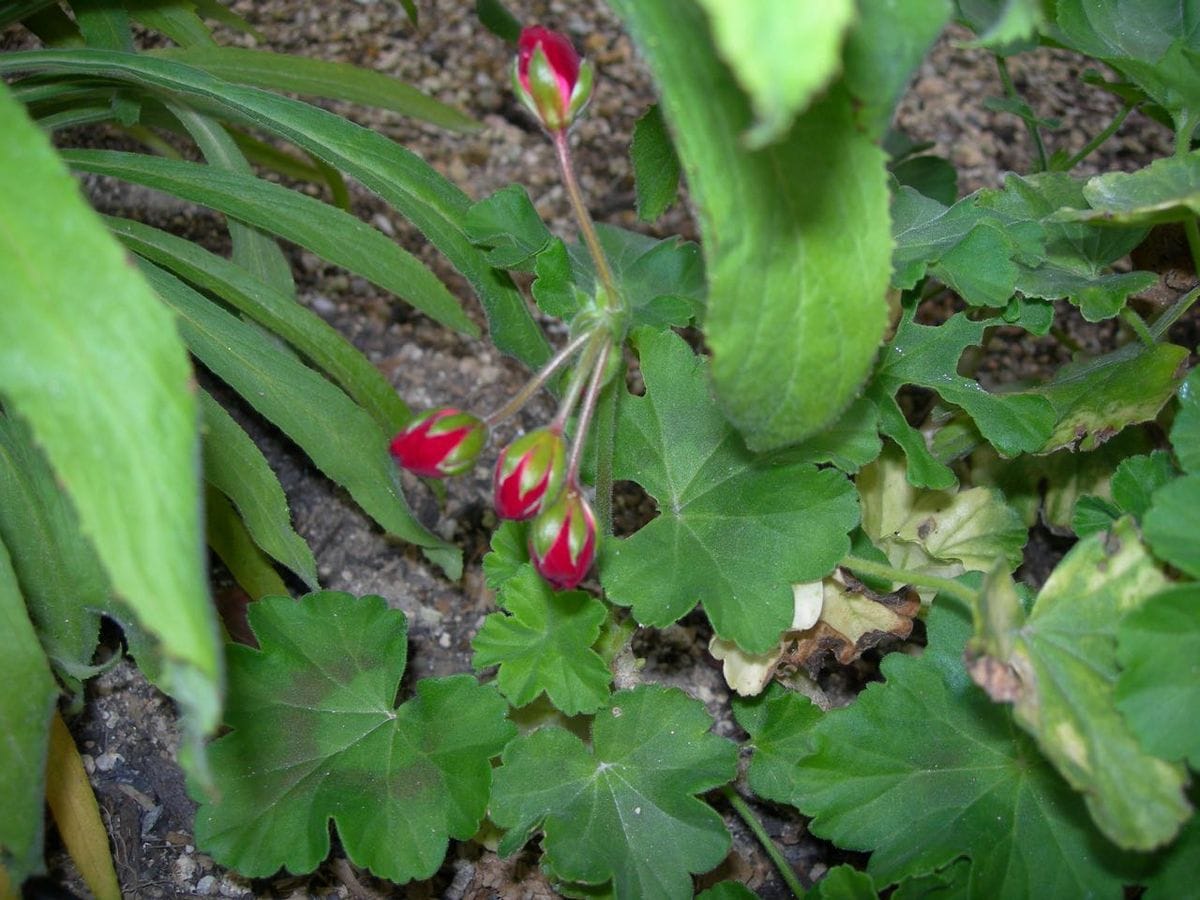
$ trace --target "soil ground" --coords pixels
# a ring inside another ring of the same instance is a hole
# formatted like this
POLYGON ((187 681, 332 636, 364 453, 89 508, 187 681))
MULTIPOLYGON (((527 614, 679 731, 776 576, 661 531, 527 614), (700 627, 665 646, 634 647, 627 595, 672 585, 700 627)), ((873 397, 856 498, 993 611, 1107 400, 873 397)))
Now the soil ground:
MULTIPOLYGON (((174 760, 178 739, 174 707, 126 661, 88 685, 86 707, 72 724, 108 824, 124 893, 131 897, 255 896, 516 898, 554 896, 530 852, 505 861, 474 844, 454 846, 437 877, 398 889, 347 864, 339 850, 315 874, 250 881, 224 870, 192 845, 193 806, 174 760)), ((552 228, 566 237, 572 233, 550 146, 508 92, 509 48, 482 29, 461 0, 418 0, 422 26, 415 30, 395 4, 378 0, 344 0, 321 4, 292 0, 240 1, 234 7, 265 33, 270 49, 359 64, 394 75, 475 116, 485 127, 473 136, 453 135, 394 116, 336 104, 327 105, 392 137, 424 157, 477 200, 514 181, 523 184, 552 228)), ((411 639, 409 677, 470 671, 471 639, 494 606, 478 566, 496 522, 488 506, 488 467, 449 482, 444 506, 416 481, 406 483, 411 504, 427 524, 465 549, 466 571, 461 583, 450 583, 414 549, 387 541, 342 492, 319 476, 292 444, 234 404, 234 410, 268 455, 290 498, 296 527, 316 551, 323 587, 359 595, 380 594, 409 617, 411 639)), ((527 374, 484 341, 467 340, 405 309, 371 285, 291 246, 300 300, 346 334, 389 378, 412 407, 452 404, 487 411, 518 387, 527 374)), ((598 220, 661 235, 697 236, 682 202, 650 228, 635 222, 628 148, 633 123, 653 99, 651 81, 603 3, 509 2, 519 19, 565 30, 598 66, 595 100, 574 135, 582 184, 598 220)), ((1031 144, 1018 118, 985 109, 982 99, 1003 93, 991 56, 960 46, 967 33, 951 29, 922 66, 896 121, 912 139, 929 141, 960 170, 959 194, 1000 184, 1004 170, 1028 171, 1031 144)), ((1064 52, 1044 50, 1011 61, 1014 81, 1040 115, 1062 120, 1050 146, 1078 148, 1117 111, 1115 100, 1079 83, 1086 62, 1064 52)), ((647 662, 641 678, 680 686, 709 705, 721 733, 736 737, 727 688, 706 650, 709 635, 702 617, 693 616, 670 628, 640 635, 634 648, 647 662)), ((143 192, 91 179, 88 188, 104 211, 137 216, 222 250, 226 247, 220 217, 143 192)), ((807 884, 849 857, 808 834, 804 819, 789 808, 755 804, 768 829, 807 884)), ((733 851, 720 869, 697 882, 700 887, 728 877, 743 881, 766 898, 787 894, 747 828, 718 796, 713 798, 734 836, 733 851)), ((1166 130, 1135 113, 1082 171, 1136 168, 1169 149, 1166 130)), ((354 211, 420 256, 474 308, 463 280, 401 219, 364 190, 353 190, 354 211)), ((1056 341, 1009 343, 984 359, 980 375, 993 383, 1045 373, 1067 360, 1056 341)), ((1026 573, 1036 581, 1063 549, 1044 532, 1032 543, 1026 573)), ((869 658, 851 670, 826 673, 831 686, 847 692, 874 676, 869 658)), ((1067 315, 1067 328, 1086 347, 1112 342, 1115 328, 1087 326, 1067 315)), ((214 593, 230 607, 244 600, 218 564, 213 566, 214 593)), ((83 895, 83 890, 63 853, 53 853, 53 877, 83 895)), ((623 500, 633 522, 648 509, 633 493, 623 500)), ((535 423, 548 412, 536 404, 522 425, 535 423)), ((563 330, 549 324, 551 340, 561 340, 563 330)))

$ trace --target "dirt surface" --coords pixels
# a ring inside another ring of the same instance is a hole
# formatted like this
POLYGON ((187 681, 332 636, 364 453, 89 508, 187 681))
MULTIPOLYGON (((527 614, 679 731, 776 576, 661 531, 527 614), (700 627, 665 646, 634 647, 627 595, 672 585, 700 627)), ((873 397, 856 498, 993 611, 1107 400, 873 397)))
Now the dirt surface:
MULTIPOLYGON (((249 881, 225 871, 191 844, 192 806, 173 758, 179 740, 172 706, 126 661, 89 685, 86 710, 72 723, 108 823, 124 892, 130 897, 277 896, 553 897, 530 852, 505 861, 473 844, 453 846, 441 872, 429 882, 397 889, 347 865, 336 845, 332 859, 312 875, 249 881)), ((387 114, 328 104, 413 149, 477 199, 512 182, 523 183, 556 233, 573 235, 549 144, 507 92, 509 49, 482 29, 461 0, 419 0, 423 22, 418 32, 391 3, 360 0, 313 4, 295 0, 242 1, 234 6, 267 35, 269 47, 319 58, 352 62, 395 75, 474 115, 485 127, 475 135, 455 136, 387 114)), ((296 526, 316 552, 323 587, 358 594, 380 594, 409 617, 411 641, 408 678, 470 671, 470 641, 494 605, 478 566, 496 522, 488 504, 490 453, 470 476, 449 481, 444 507, 422 484, 406 480, 409 499, 424 522, 465 550, 466 571, 461 583, 451 583, 413 548, 389 542, 341 491, 319 476, 293 445, 235 404, 235 412, 267 453, 290 498, 296 526)), ((388 377, 412 407, 450 404, 481 411, 493 408, 520 385, 526 373, 483 341, 465 339, 406 309, 371 285, 290 247, 300 300, 348 336, 388 377)), ((597 219, 658 234, 696 235, 694 225, 682 203, 649 229, 635 222, 627 149, 633 123, 653 98, 649 79, 608 9, 599 3, 510 2, 518 17, 567 31, 598 65, 596 93, 588 114, 575 133, 581 181, 597 219)), ((951 31, 925 63, 900 111, 897 124, 914 139, 930 141, 961 170, 960 193, 1000 183, 1005 169, 1028 170, 1030 143, 1019 119, 984 109, 982 99, 1002 92, 990 55, 956 46, 966 33, 951 31)), ((1014 79, 1039 114, 1062 119, 1050 146, 1080 147, 1117 110, 1114 100, 1077 82, 1084 63, 1065 52, 1041 51, 1012 62, 1014 79)), ((640 678, 679 686, 706 703, 723 735, 740 736, 729 714, 729 693, 706 649, 709 632, 701 616, 694 615, 665 630, 638 635, 634 650, 647 661, 640 678)), ((142 192, 91 179, 88 187, 104 211, 136 216, 201 241, 214 250, 227 249, 219 217, 142 192)), ((808 884, 848 856, 811 837, 795 810, 758 803, 764 823, 808 884)), ((698 881, 698 887, 735 877, 768 898, 787 894, 747 828, 718 796, 712 798, 734 836, 733 852, 718 871, 698 881)), ((1134 169, 1167 150, 1168 133, 1135 113, 1088 167, 1134 169)), ((476 310, 463 280, 401 219, 365 191, 354 189, 354 211, 424 259, 476 310)), ((980 368, 995 383, 1048 371, 1067 359, 1057 343, 1047 339, 986 357, 980 368)), ((873 675, 870 660, 826 677, 848 693, 873 675)), ((1087 347, 1116 336, 1068 317, 1069 327, 1087 347)), ((240 594, 218 565, 213 574, 215 594, 234 607, 240 594)), ((83 894, 68 861, 58 852, 53 875, 83 894)), ((517 426, 537 424, 549 410, 536 404, 517 426)), ((551 340, 562 341, 562 327, 552 326, 551 340)), ((1051 559, 1060 549, 1045 541, 1051 559)))

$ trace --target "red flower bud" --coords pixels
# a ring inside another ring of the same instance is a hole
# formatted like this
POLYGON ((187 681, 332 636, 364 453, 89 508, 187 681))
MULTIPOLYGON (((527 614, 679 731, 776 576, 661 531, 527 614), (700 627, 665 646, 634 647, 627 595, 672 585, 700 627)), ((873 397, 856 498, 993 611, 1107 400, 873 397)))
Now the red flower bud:
POLYGON ((477 417, 454 408, 447 407, 427 411, 414 418, 390 443, 390 452, 398 465, 421 476, 434 478, 460 474, 470 469, 486 442, 487 432, 486 425, 477 417))
POLYGON ((583 579, 594 561, 596 546, 596 523, 592 510, 576 485, 570 484, 559 498, 542 511, 530 526, 529 551, 536 570, 555 590, 568 590, 577 586, 583 579))
POLYGON ((513 71, 513 88, 518 97, 549 131, 560 131, 568 127, 587 103, 591 93, 593 73, 590 63, 581 60, 568 37, 540 26, 530 26, 522 30, 513 71))
POLYGON ((496 512, 501 518, 519 520, 531 518, 560 492, 565 477, 566 459, 566 445, 559 431, 544 428, 530 432, 513 442, 503 450, 497 462, 494 478, 494 495, 496 512))

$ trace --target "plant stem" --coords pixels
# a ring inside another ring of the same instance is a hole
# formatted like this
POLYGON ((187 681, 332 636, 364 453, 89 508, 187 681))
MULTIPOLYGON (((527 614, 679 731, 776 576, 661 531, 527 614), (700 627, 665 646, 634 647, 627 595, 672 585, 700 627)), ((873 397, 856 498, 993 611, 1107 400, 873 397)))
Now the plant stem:
POLYGON ((1155 343, 1155 338, 1149 330, 1140 315, 1134 310, 1127 307, 1120 312, 1121 318, 1134 332, 1140 341, 1147 347, 1153 347, 1155 343))
POLYGON ((1181 297, 1167 310, 1160 315, 1149 328, 1150 334, 1157 340, 1161 339, 1175 322, 1184 315, 1200 295, 1200 288, 1199 286, 1181 297))
POLYGON ((585 203, 574 172, 566 128, 552 133, 552 137, 556 151, 566 192, 579 226, 585 244, 592 258, 598 278, 607 295, 606 305, 622 302, 617 292, 613 275, 606 256, 600 243, 593 221, 585 203))
POLYGON ((796 898, 800 900, 805 897, 806 892, 791 866, 768 834, 753 811, 732 786, 727 784, 722 789, 723 794, 733 808, 746 824, 765 851, 796 898))
POLYGON ((1097 134, 1064 164, 1062 170, 1069 171, 1089 156, 1117 132, 1128 116, 1139 104, 1133 103, 1123 107, 1104 130, 1097 134))
POLYGON ((486 425, 490 428, 519 411, 546 382, 585 345, 593 334, 585 333, 574 338, 548 361, 520 390, 501 407, 485 418, 486 425))
POLYGON ((839 565, 852 571, 888 580, 894 583, 904 583, 929 588, 953 597, 971 607, 975 605, 978 599, 977 592, 968 587, 950 579, 892 567, 888 565, 852 555, 848 555, 842 559, 839 565))
POLYGON ((1058 326, 1052 326, 1049 333, 1061 344, 1069 350, 1075 353, 1079 353, 1083 349, 1077 341, 1068 334, 1065 330, 1058 326))
MULTIPOLYGON (((1046 150, 1036 122, 1032 118, 1022 117, 1033 141, 1038 156, 1038 166, 1035 172, 1043 172, 1047 170, 1048 166, 1046 150)), ((1007 96, 1011 99, 1020 102, 1024 102, 1017 91, 1010 75, 1006 61, 1002 56, 996 55, 995 59, 1003 87, 1007 96)))
POLYGON ((1200 277, 1200 228, 1197 227, 1197 220, 1193 217, 1189 217, 1183 222, 1183 226, 1187 240, 1195 272, 1200 277))
POLYGON ((599 352, 592 363, 591 375, 577 421, 574 439, 571 449, 567 467, 567 484, 575 483, 587 437, 588 428, 604 383, 604 377, 612 342, 609 334, 602 332, 603 341, 599 346, 599 352))
POLYGON ((553 430, 562 431, 586 384, 594 366, 596 357, 600 350, 602 339, 608 338, 602 331, 588 332, 589 341, 572 376, 555 416, 548 427, 553 430))
POLYGON ((601 535, 610 537, 613 532, 613 463, 617 413, 621 387, 624 383, 624 365, 620 365, 609 384, 601 391, 595 415, 594 442, 596 449, 595 496, 594 511, 598 521, 601 535))

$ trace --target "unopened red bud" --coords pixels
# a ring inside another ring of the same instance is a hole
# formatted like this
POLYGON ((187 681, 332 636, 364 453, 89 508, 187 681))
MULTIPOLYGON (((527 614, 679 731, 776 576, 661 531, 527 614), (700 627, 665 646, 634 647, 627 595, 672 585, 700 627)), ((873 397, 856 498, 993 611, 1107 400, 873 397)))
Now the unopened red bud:
POLYGON ((596 522, 592 510, 576 484, 570 484, 557 499, 543 510, 531 524, 529 536, 529 550, 532 561, 539 574, 557 590, 572 590, 584 579, 595 558, 597 534, 596 522))
POLYGON ((543 428, 532 431, 513 442, 503 450, 497 462, 494 478, 494 497, 497 514, 503 519, 522 520, 531 518, 560 492, 565 477, 566 463, 566 446, 562 435, 556 430, 543 428))
POLYGON ((398 465, 423 477, 442 477, 460 474, 470 469, 486 442, 487 426, 477 417, 454 408, 447 407, 427 411, 414 418, 390 443, 390 452, 398 465))
POLYGON ((518 54, 513 66, 513 88, 519 99, 539 120, 548 131, 555 132, 568 128, 589 100, 592 88, 593 71, 589 62, 581 60, 567 36, 540 26, 531 26, 523 29, 519 39, 518 54))

